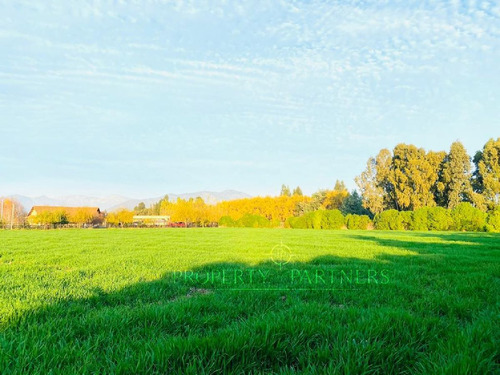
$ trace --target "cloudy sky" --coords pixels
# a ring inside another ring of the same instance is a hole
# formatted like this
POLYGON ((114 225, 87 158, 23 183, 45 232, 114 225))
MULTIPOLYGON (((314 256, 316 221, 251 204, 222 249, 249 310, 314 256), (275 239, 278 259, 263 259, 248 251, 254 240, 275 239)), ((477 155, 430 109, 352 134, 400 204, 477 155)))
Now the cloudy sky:
POLYGON ((301 186, 306 193, 332 186, 338 178, 354 189, 353 178, 362 171, 368 157, 402 142, 436 150, 447 149, 452 141, 461 140, 471 154, 492 137, 500 137, 500 3, 496 1, 260 1, 256 0, 215 2, 187 0, 173 1, 0 1, 0 194, 123 194, 136 197, 155 196, 170 192, 235 189, 252 194, 277 194, 282 183, 301 186))

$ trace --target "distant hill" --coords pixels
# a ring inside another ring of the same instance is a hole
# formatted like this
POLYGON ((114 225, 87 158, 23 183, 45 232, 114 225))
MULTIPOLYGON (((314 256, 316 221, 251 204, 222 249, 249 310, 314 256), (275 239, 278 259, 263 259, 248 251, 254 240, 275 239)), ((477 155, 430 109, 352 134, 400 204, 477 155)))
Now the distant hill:
MULTIPOLYGON (((225 201, 246 198, 252 197, 245 193, 233 190, 224 190, 226 191, 218 192, 202 191, 190 193, 178 194, 167 194, 170 201, 174 201, 178 198, 186 199, 200 197, 208 204, 214 204, 223 201, 225 201)), ((110 207, 108 211, 116 210, 122 208, 130 209, 131 210, 141 202, 144 202, 147 207, 159 201, 163 196, 159 197, 140 199, 130 199, 114 206, 110 207)))
MULTIPOLYGON (((66 206, 70 207, 87 206, 99 207, 102 210, 113 211, 120 208, 126 208, 131 210, 141 202, 144 202, 147 207, 163 198, 163 196, 150 198, 138 199, 117 195, 112 195, 104 197, 97 197, 81 195, 72 195, 57 197, 50 197, 44 196, 32 197, 20 195, 9 196, 22 204, 26 211, 30 210, 32 206, 37 205, 66 206)), ((180 194, 168 194, 170 200, 173 201, 179 197, 185 199, 200 197, 206 202, 212 204, 222 201, 246 198, 251 197, 248 194, 233 190, 227 190, 220 192, 214 192, 204 191, 180 194)))

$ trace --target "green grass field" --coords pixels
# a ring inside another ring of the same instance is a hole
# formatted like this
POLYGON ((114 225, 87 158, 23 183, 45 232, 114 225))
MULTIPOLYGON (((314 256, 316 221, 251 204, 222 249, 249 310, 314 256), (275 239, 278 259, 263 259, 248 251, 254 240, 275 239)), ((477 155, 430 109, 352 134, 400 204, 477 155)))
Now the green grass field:
POLYGON ((272 229, 214 229, 173 229, 0 231, 0 374, 57 373, 204 373, 453 374, 500 374, 500 234, 458 233, 288 230, 272 229))

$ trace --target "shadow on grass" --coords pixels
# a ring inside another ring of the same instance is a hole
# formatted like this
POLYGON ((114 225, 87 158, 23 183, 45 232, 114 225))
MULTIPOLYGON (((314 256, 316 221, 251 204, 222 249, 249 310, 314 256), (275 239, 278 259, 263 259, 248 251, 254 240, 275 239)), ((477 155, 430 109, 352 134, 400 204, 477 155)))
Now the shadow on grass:
MULTIPOLYGON (((480 373, 489 373, 498 370, 497 337, 495 333, 498 298, 492 285, 486 285, 471 275, 443 276, 441 268, 418 269, 418 256, 403 257, 384 254, 372 260, 327 256, 318 257, 307 263, 287 263, 285 258, 252 266, 236 263, 212 264, 184 272, 169 273, 157 280, 135 284, 120 290, 108 292, 96 288, 91 298, 67 299, 9 321, 0 331, 0 369, 2 374, 19 373, 267 373, 372 373, 390 374, 435 372, 442 369, 451 373, 466 373, 473 369, 480 373)), ((354 238, 373 241, 385 246, 405 246, 408 242, 355 234, 354 238)), ((482 270, 488 281, 495 273, 492 267, 482 270)), ((463 266, 475 271, 477 265, 464 259, 463 266)))
POLYGON ((412 251, 422 255, 457 255, 461 256, 474 255, 483 255, 485 251, 491 255, 499 256, 500 246, 500 234, 496 233, 445 232, 422 232, 414 231, 410 232, 400 231, 386 231, 379 232, 375 235, 369 232, 353 234, 347 233, 347 238, 352 238, 357 240, 370 241, 377 245, 399 248, 412 251))

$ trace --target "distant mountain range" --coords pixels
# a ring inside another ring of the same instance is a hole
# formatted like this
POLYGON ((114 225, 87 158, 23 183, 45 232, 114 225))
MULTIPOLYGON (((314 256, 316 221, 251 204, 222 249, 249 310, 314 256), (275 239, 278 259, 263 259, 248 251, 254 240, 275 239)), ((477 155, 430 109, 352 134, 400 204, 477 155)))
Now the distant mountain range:
MULTIPOLYGON (((87 206, 99 207, 101 210, 110 212, 122 208, 130 209, 131 210, 141 202, 144 202, 147 207, 159 201, 164 196, 150 198, 138 199, 117 195, 112 195, 104 197, 98 197, 79 195, 72 195, 56 197, 38 196, 40 197, 31 197, 20 195, 11 195, 10 197, 22 204, 26 211, 30 210, 32 206, 37 205, 64 206, 70 207, 87 206)), ((200 197, 207 203, 214 204, 221 201, 225 201, 251 197, 248 194, 233 190, 226 190, 221 192, 216 192, 204 191, 180 194, 167 194, 170 201, 175 201, 178 197, 185 199, 200 197)))

